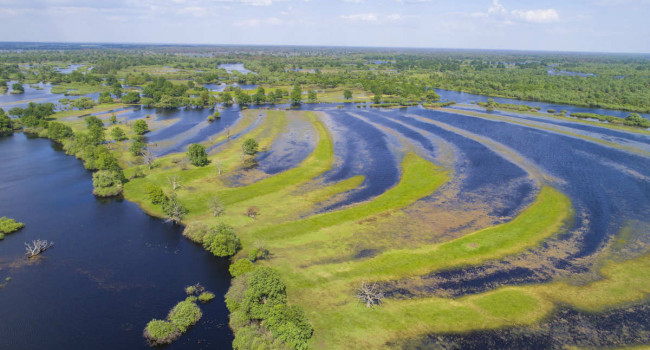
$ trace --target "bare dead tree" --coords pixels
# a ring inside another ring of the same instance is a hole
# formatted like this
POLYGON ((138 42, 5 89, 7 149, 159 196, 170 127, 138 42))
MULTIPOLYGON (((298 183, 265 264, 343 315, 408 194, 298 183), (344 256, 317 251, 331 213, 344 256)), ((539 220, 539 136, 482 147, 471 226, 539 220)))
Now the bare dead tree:
POLYGON ((183 218, 188 212, 187 208, 184 207, 182 203, 178 200, 175 194, 172 194, 163 206, 163 210, 167 216, 167 222, 173 222, 176 224, 180 224, 183 218))
POLYGON ((363 280, 361 284, 357 291, 357 299, 365 304, 367 308, 371 308, 373 306, 381 304, 384 298, 384 294, 380 291, 376 283, 370 284, 363 280))
POLYGON ((176 175, 175 175, 171 177, 168 176, 167 179, 168 183, 172 186, 172 188, 174 191, 182 186, 182 180, 176 175))
POLYGON ((218 175, 222 175, 222 166, 220 162, 216 161, 214 163, 218 173, 218 175))
POLYGON ((229 142, 231 137, 230 132, 230 128, 227 128, 226 132, 227 136, 226 134, 227 138, 227 142, 229 142))
POLYGON ((143 160, 148 166, 150 170, 154 167, 154 164, 157 158, 156 157, 149 149, 145 149, 142 154, 143 160))
POLYGON ((26 242, 25 241, 26 253, 29 259, 40 254, 54 245, 54 243, 52 242, 48 242, 47 240, 43 240, 37 239, 39 240, 34 240, 30 243, 26 242))
POLYGON ((209 202, 209 206, 210 208, 213 212, 213 216, 217 217, 218 216, 222 215, 224 213, 225 209, 223 205, 216 195, 215 197, 211 198, 209 202))

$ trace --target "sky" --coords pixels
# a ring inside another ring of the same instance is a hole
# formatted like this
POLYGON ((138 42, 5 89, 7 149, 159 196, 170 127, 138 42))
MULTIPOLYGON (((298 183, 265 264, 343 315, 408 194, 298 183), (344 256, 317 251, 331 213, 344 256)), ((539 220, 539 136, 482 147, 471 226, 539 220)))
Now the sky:
POLYGON ((650 0, 342 0, 0 0, 0 41, 203 44, 349 46, 440 48, 505 49, 555 51, 629 52, 650 53, 650 27, 647 23, 650 12, 650 0))

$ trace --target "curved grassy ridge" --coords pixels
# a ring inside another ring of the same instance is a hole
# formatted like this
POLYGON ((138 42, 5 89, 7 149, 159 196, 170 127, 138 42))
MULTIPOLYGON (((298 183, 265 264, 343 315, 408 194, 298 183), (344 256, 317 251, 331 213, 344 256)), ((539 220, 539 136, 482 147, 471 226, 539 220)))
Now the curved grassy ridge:
POLYGON ((360 276, 367 278, 376 278, 391 279, 415 275, 422 275, 437 270, 465 265, 479 264, 487 260, 503 258, 504 256, 516 253, 532 247, 560 231, 567 221, 572 218, 571 200, 558 191, 550 187, 543 187, 535 201, 512 221, 499 225, 481 230, 445 243, 426 246, 416 249, 405 249, 388 251, 374 258, 365 261, 348 263, 325 267, 341 277, 360 276))
POLYGON ((317 311, 309 310, 309 316, 316 329, 315 338, 312 343, 316 348, 339 349, 357 349, 380 348, 390 339, 413 337, 430 333, 458 333, 476 330, 496 329, 502 327, 528 325, 539 322, 549 315, 557 305, 565 305, 591 312, 596 312, 646 299, 650 293, 650 254, 644 257, 620 263, 607 262, 601 270, 602 280, 579 286, 561 282, 547 284, 515 287, 506 287, 480 294, 455 299, 431 298, 404 300, 388 300, 381 308, 367 309, 363 306, 350 302, 317 311))
POLYGON ((420 157, 414 153, 409 153, 404 158, 402 165, 402 177, 397 185, 371 201, 367 202, 342 210, 315 215, 305 219, 269 227, 253 232, 253 237, 273 240, 290 239, 298 235, 317 231, 321 229, 360 219, 383 212, 404 207, 432 193, 449 180, 449 172, 420 157))
MULTIPOLYGON (((516 120, 516 117, 505 116, 475 112, 453 109, 440 109, 446 112, 479 118, 493 120, 504 121, 512 124, 524 126, 541 130, 554 132, 560 134, 584 140, 590 142, 609 147, 621 150, 648 157, 650 153, 646 151, 614 142, 612 142, 599 138, 568 131, 566 130, 562 130, 560 126, 545 123, 542 121, 538 121, 535 123, 524 119, 516 120), (546 124, 546 126, 540 124, 546 124)), ((598 127, 606 127, 611 126, 610 124, 599 123, 598 127)), ((630 132, 630 130, 625 129, 624 131, 630 132)), ((574 119, 569 119, 572 121, 577 121, 574 119)))

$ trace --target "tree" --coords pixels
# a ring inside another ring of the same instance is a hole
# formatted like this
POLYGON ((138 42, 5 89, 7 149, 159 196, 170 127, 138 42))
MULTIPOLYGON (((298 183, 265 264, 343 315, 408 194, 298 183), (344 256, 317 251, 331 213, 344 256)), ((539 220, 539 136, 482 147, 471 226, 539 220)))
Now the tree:
POLYGON ((252 271, 255 267, 253 263, 248 259, 243 258, 236 261, 229 267, 229 271, 232 276, 233 277, 237 277, 243 275, 252 271))
POLYGON ((17 83, 12 84, 12 93, 15 94, 20 94, 24 93, 24 88, 22 84, 17 82, 17 83))
POLYGON ((209 105, 210 97, 210 95, 208 91, 202 91, 200 97, 201 95, 201 100, 203 105, 205 106, 209 105))
POLYGON ((286 304, 287 297, 286 292, 286 286, 282 281, 278 272, 268 267, 259 267, 250 272, 248 280, 248 287, 244 294, 241 306, 242 310, 252 319, 256 319, 261 320, 269 317, 272 309, 276 306, 286 304))
POLYGON ((93 194, 100 197, 106 197, 115 196, 120 194, 122 190, 122 184, 120 176, 117 172, 110 170, 101 170, 93 173, 93 183, 94 187, 93 194))
POLYGON ((70 126, 64 124, 59 122, 49 122, 48 127, 48 137, 54 140, 59 141, 73 136, 73 132, 70 126))
POLYGON ((144 148, 145 150, 147 146, 145 142, 138 138, 134 139, 134 140, 129 148, 129 150, 132 154, 134 156, 139 156, 143 155, 144 148))
POLYGON ((317 101, 317 92, 314 90, 309 90, 308 93, 308 100, 313 103, 317 101))
POLYGON ((116 81, 112 87, 111 91, 114 96, 119 99, 122 97, 122 87, 120 83, 116 81))
POLYGON ((258 151, 259 144, 256 140, 252 138, 247 138, 242 145, 242 150, 244 154, 245 155, 254 156, 258 151))
POLYGON ((344 90, 343 94, 345 99, 347 100, 352 99, 353 95, 351 91, 349 90, 344 90))
POLYGON ((125 104, 135 104, 139 103, 140 99, 140 94, 139 92, 131 91, 133 92, 129 92, 121 97, 121 102, 125 104))
POLYGON ((127 139, 127 137, 124 131, 119 126, 114 128, 111 131, 111 137, 116 141, 123 141, 127 139))
POLYGON ((377 104, 381 103, 382 98, 382 94, 380 93, 375 93, 373 97, 373 101, 376 105, 377 104))
POLYGON ((301 104, 302 100, 302 91, 299 85, 295 85, 291 93, 291 95, 290 97, 292 105, 296 106, 301 104))
POLYGON ((54 245, 54 243, 52 242, 48 242, 47 240, 43 240, 37 239, 38 240, 34 240, 30 243, 25 242, 26 252, 28 258, 31 258, 40 254, 54 245))
POLYGON ((166 202, 167 201, 167 197, 164 192, 162 188, 159 186, 151 183, 147 183, 144 188, 147 197, 153 205, 154 204, 162 204, 166 202))
POLYGON ((182 179, 177 175, 170 176, 168 176, 167 179, 168 183, 172 186, 172 190, 174 191, 182 186, 182 179))
POLYGON ((233 101, 233 98, 230 92, 226 91, 221 94, 220 99, 223 104, 227 106, 232 105, 233 101))
POLYGON ((97 144, 101 143, 105 141, 105 135, 104 133, 105 129, 104 124, 102 120, 95 116, 90 116, 85 118, 85 119, 89 133, 88 134, 90 140, 93 144, 97 144))
POLYGON ((177 198, 176 194, 172 194, 163 204, 163 211, 167 217, 167 221, 174 222, 176 224, 180 224, 184 216, 189 212, 181 202, 177 198))
POLYGON ((208 204, 210 209, 213 213, 213 217, 217 217, 221 215, 225 212, 225 209, 219 198, 215 196, 210 199, 208 204))
POLYGON ((154 167, 156 159, 157 159, 155 155, 149 149, 145 149, 142 153, 143 160, 145 164, 147 164, 150 170, 154 167))
POLYGON ((204 166, 210 163, 209 162, 205 146, 201 144, 191 144, 187 152, 188 157, 191 163, 196 166, 204 166))
POLYGON ((133 125, 133 131, 138 135, 143 135, 149 131, 148 125, 146 121, 141 119, 138 119, 133 125))
POLYGON ((96 104, 91 98, 87 97, 82 97, 73 101, 72 104, 73 107, 78 109, 81 110, 93 108, 96 104))
POLYGON ((99 94, 98 101, 100 103, 112 103, 113 101, 111 94, 109 91, 105 91, 99 94))
POLYGON ((113 124, 117 124, 117 118, 115 114, 112 114, 109 120, 110 123, 113 124))
POLYGON ((4 110, 0 108, 0 137, 4 136, 8 136, 13 134, 13 123, 10 117, 5 114, 4 110))
POLYGON ((210 231, 203 237, 203 247, 216 256, 223 257, 229 257, 235 255, 241 248, 241 244, 240 240, 236 235, 233 227, 223 223, 219 223, 219 224, 210 229, 210 231))
POLYGON ((440 100, 440 96, 432 89, 429 89, 426 94, 426 99, 430 102, 435 102, 440 100))
POLYGON ((368 309, 375 305, 380 305, 384 299, 384 295, 379 289, 376 283, 369 284, 362 280, 361 286, 357 289, 357 299, 365 304, 368 309))

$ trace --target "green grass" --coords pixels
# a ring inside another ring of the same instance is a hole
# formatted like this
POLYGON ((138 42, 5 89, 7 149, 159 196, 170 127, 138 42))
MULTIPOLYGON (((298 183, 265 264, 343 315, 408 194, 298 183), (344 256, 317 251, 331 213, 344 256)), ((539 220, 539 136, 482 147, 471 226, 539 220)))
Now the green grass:
POLYGON ((51 92, 55 94, 61 94, 72 95, 77 96, 90 94, 104 91, 106 87, 99 84, 72 83, 71 83, 65 83, 61 84, 52 86, 51 92))
POLYGON ((252 235, 258 238, 263 238, 268 240, 287 239, 305 233, 313 232, 324 228, 370 216, 382 212, 403 207, 433 192, 448 180, 448 172, 443 170, 415 154, 411 153, 404 157, 402 178, 398 185, 371 201, 342 210, 312 216, 306 219, 270 227, 256 232, 252 235))
POLYGON ((367 261, 346 264, 334 268, 343 276, 353 273, 358 276, 392 278, 397 278, 412 275, 421 275, 435 270, 466 265, 476 265, 491 259, 499 259, 535 246, 551 236, 560 232, 562 228, 572 217, 571 203, 568 197, 550 187, 544 187, 534 202, 514 219, 509 222, 472 233, 451 241, 440 244, 425 246, 415 249, 392 250, 367 261))

